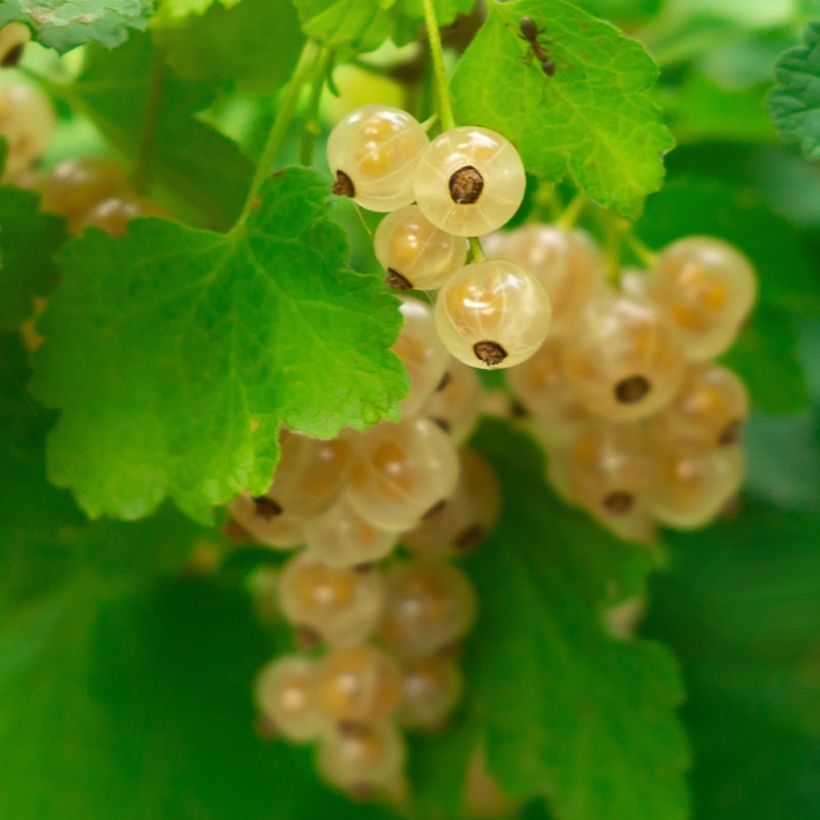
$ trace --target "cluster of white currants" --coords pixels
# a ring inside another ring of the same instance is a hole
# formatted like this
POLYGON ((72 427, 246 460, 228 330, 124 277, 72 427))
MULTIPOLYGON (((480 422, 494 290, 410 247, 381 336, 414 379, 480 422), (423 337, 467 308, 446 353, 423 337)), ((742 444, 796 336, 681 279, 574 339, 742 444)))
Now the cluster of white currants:
POLYGON ((289 560, 275 584, 261 589, 263 611, 275 606, 294 627, 297 643, 304 651, 323 646, 327 652, 317 660, 300 654, 273 659, 257 680, 256 701, 265 725, 295 742, 318 740, 318 768, 330 783, 359 795, 397 783, 405 749, 398 727, 426 731, 441 727, 461 696, 462 678, 453 651, 474 620, 475 598, 468 580, 448 560, 479 544, 495 522, 501 494, 492 468, 474 451, 462 445, 477 419, 480 388, 475 372, 448 357, 437 338, 430 307, 406 296, 402 302, 404 325, 394 348, 408 370, 411 386, 399 423, 383 422, 363 433, 347 431, 332 441, 321 441, 288 431, 282 433, 280 461, 271 486, 263 496, 240 495, 230 505, 232 534, 278 550, 305 546, 289 560), (400 543, 413 560, 390 557, 400 543), (392 561, 384 571, 375 563, 388 557, 392 561))
POLYGON ((526 182, 524 167, 516 149, 499 133, 474 125, 450 129, 430 141, 423 127, 407 111, 371 104, 354 111, 336 125, 328 139, 327 158, 336 179, 333 192, 350 197, 365 209, 390 213, 379 225, 374 238, 376 256, 387 271, 386 283, 397 289, 439 290, 435 308, 435 323, 442 342, 453 357, 470 366, 484 368, 511 367, 532 355, 549 334, 552 311, 549 296, 531 272, 505 260, 467 262, 468 237, 484 236, 504 226, 516 212, 523 199, 526 182))
POLYGON ((745 257, 725 242, 705 237, 688 237, 663 248, 648 272, 625 271, 617 289, 606 284, 604 256, 586 234, 547 225, 530 225, 491 238, 486 245, 491 255, 510 260, 535 273, 549 294, 554 308, 553 332, 532 358, 507 373, 509 389, 532 420, 532 428, 549 453, 549 476, 559 492, 624 537, 650 538, 655 521, 678 529, 706 525, 737 492, 743 477, 743 458, 739 440, 748 409, 745 387, 735 374, 711 360, 729 348, 753 305, 756 288, 754 272, 745 257))

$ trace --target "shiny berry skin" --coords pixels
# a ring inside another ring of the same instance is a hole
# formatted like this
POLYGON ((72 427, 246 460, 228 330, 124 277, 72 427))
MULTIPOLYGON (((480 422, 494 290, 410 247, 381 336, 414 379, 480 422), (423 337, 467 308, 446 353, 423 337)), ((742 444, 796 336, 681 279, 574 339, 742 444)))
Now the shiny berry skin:
POLYGON ((404 296, 400 306, 403 322, 402 329, 391 349, 399 358, 407 371, 410 383, 410 392, 400 403, 400 409, 403 419, 415 415, 440 383, 450 358, 438 336, 431 307, 418 299, 404 296))
POLYGON ((693 361, 703 361, 719 355, 729 347, 737 335, 742 323, 748 316, 756 297, 757 285, 754 271, 749 261, 735 248, 722 240, 698 236, 693 236, 674 242, 662 251, 648 282, 648 295, 665 310, 680 331, 686 357, 693 361))
POLYGON ((102 201, 83 214, 71 224, 72 229, 78 233, 87 228, 93 227, 98 228, 113 236, 120 236, 125 234, 131 221, 139 217, 154 216, 164 216, 165 214, 159 207, 149 201, 128 196, 112 196, 102 201))
POLYGON ((547 294, 532 275, 511 263, 502 261, 486 261, 466 265, 450 277, 439 293, 435 308, 436 327, 443 344, 454 357, 470 366, 487 369, 511 367, 529 358, 542 344, 551 329, 551 306, 547 294))
POLYGON ((294 556, 287 564, 280 577, 279 588, 280 604, 284 615, 301 633, 309 644, 322 641, 331 646, 347 646, 367 640, 373 633, 381 617, 384 598, 384 584, 381 574, 375 570, 359 571, 352 568, 341 569, 327 566, 309 551, 294 556))
POLYGON ((276 501, 264 495, 252 497, 246 493, 232 500, 228 506, 233 521, 246 532, 252 541, 275 549, 290 549, 304 543, 303 522, 294 516, 284 513, 276 501))
POLYGON ((415 176, 415 198, 424 215, 441 230, 456 236, 478 236, 497 230, 515 214, 523 199, 526 183, 523 164, 516 150, 508 140, 492 130, 475 126, 454 128, 435 138, 423 151, 415 176))
POLYGON ((14 81, 0 83, 0 136, 6 139, 8 150, 4 175, 10 178, 23 171, 43 154, 48 145, 56 125, 55 113, 49 100, 39 87, 23 82, 14 81))
POLYGON ((580 230, 567 231, 555 226, 534 224, 519 228, 507 234, 500 234, 501 238, 491 257, 509 261, 532 273, 543 287, 550 299, 553 311, 552 332, 558 334, 568 332, 577 316, 588 300, 600 289, 605 278, 606 264, 602 253, 587 234, 580 230))
POLYGON ((388 530, 401 531, 411 528, 432 508, 451 495, 457 483, 459 471, 458 455, 452 440, 434 422, 418 417, 395 424, 384 421, 355 439, 352 465, 346 498, 360 515, 377 527, 388 530))
POLYGON ((678 390, 684 371, 684 360, 678 337, 668 318, 650 302, 613 293, 606 293, 590 302, 582 312, 573 331, 571 343, 562 348, 563 369, 568 383, 580 402, 591 414, 610 421, 626 421, 644 418, 656 412, 669 402, 678 390))
POLYGON ((80 225, 83 217, 102 202, 113 197, 119 197, 127 193, 126 173, 123 167, 107 159, 95 157, 88 158, 73 158, 61 162, 47 173, 42 182, 42 206, 44 210, 60 214, 66 217, 74 231, 80 225))
POLYGON ((402 696, 397 715, 397 719, 400 725, 412 729, 439 730, 462 696, 464 685, 463 677, 457 664, 452 659, 433 656, 424 658, 406 666, 402 671, 402 696))
POLYGON ((266 665, 257 676, 254 687, 254 695, 257 708, 271 729, 292 741, 307 742, 318 736, 324 727, 324 719, 317 706, 315 694, 315 667, 313 662, 299 656, 285 656, 277 659, 266 665))
POLYGON ((465 263, 468 249, 466 240, 441 231, 424 216, 417 205, 409 205, 386 216, 379 225, 374 236, 374 252, 379 262, 387 271, 386 281, 390 286, 400 290, 407 289, 433 290, 439 288, 450 274, 465 263))
POLYGON ((459 445, 471 435, 479 416, 482 388, 480 380, 474 369, 451 359, 440 383, 422 408, 421 413, 436 423, 459 445))
POLYGON ((672 447, 692 453, 701 452, 721 446, 731 446, 739 442, 748 412, 748 394, 742 381, 727 368, 714 364, 693 365, 687 372, 680 390, 669 405, 650 421, 652 434, 662 447, 672 447))
POLYGON ((394 211, 410 204, 414 200, 413 179, 421 153, 428 143, 427 135, 419 123, 408 113, 399 109, 374 104, 363 106, 350 113, 332 129, 327 144, 327 158, 329 167, 336 177, 334 193, 351 197, 357 203, 368 210, 380 212, 394 211))

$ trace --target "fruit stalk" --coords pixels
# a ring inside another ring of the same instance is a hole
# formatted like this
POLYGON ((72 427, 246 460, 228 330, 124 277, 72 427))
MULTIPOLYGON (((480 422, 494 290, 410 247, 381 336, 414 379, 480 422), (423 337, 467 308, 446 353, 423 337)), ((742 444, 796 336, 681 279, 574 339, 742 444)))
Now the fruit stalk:
POLYGON ((444 63, 441 37, 434 4, 434 0, 423 0, 424 16, 437 90, 438 105, 442 128, 445 132, 455 127, 455 121, 452 108, 452 102, 449 89, 449 83, 444 63))

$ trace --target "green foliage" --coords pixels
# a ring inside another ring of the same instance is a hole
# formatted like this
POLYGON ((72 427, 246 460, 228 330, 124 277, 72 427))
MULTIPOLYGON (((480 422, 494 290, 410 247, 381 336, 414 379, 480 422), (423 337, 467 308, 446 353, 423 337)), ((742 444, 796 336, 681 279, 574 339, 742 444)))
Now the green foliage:
POLYGON ((62 258, 63 278, 41 323, 48 341, 37 358, 36 393, 42 401, 63 411, 50 441, 49 474, 55 484, 72 488, 86 513, 134 519, 150 513, 168 494, 190 514, 202 519, 211 505, 222 503, 245 488, 258 494, 267 487, 278 455, 277 436, 281 424, 320 437, 331 437, 344 427, 361 428, 392 412, 407 383, 399 361, 387 350, 400 327, 396 303, 377 279, 347 272, 345 236, 327 217, 327 189, 324 179, 309 170, 288 170, 267 182, 247 225, 226 235, 194 230, 162 219, 139 220, 121 240, 94 231, 68 246, 62 258))
POLYGON ((108 48, 113 48, 119 45, 128 37, 129 29, 145 29, 152 7, 152 0, 119 0, 114 4, 106 0, 12 0, 5 0, 0 7, 0 25, 15 21, 23 22, 33 30, 35 39, 44 44, 63 52, 88 42, 97 42, 108 48))
POLYGON ((39 197, 34 193, 3 185, 0 189, 0 330, 13 330, 32 314, 34 296, 45 296, 56 282, 58 276, 53 256, 65 239, 64 222, 60 217, 41 213, 39 209, 39 197))
POLYGON ((243 90, 254 92, 270 92, 285 82, 294 68, 304 41, 295 9, 291 3, 266 0, 243 0, 227 9, 221 4, 214 4, 200 16, 192 16, 175 25, 154 28, 155 37, 167 54, 168 62, 179 75, 192 80, 232 80, 243 90), (272 31, 276 33, 276 49, 270 49, 272 31))
POLYGON ((386 2, 379 0, 294 0, 302 23, 303 30, 308 37, 328 47, 350 46, 359 51, 368 51, 374 49, 391 35, 393 24, 393 18, 387 8, 396 1, 386 2))
POLYGON ((651 98, 651 89, 657 77, 658 69, 639 43, 626 38, 613 28, 562 0, 521 0, 504 4, 491 1, 488 19, 461 59, 452 82, 457 120, 486 126, 502 132, 517 146, 528 170, 545 181, 558 181, 567 176, 598 203, 634 218, 640 211, 644 196, 660 187, 663 174, 662 154, 672 146, 671 135, 661 123, 659 110, 651 98), (547 77, 536 60, 532 60, 530 46, 519 37, 519 20, 526 14, 547 30, 543 36, 552 40, 546 47, 557 63, 554 77, 547 77))
MULTIPOLYGON (((221 7, 229 9, 238 4, 241 0, 162 0, 153 18, 153 22, 163 25, 169 23, 179 22, 191 16, 203 14, 209 9, 221 7)), ((274 0, 278 5, 281 0, 274 0)))
POLYGON ((140 172, 160 200, 168 203, 174 210, 210 227, 221 228, 230 225, 244 199, 253 168, 231 141, 197 118, 197 113, 212 104, 217 92, 216 86, 179 79, 165 64, 147 35, 131 36, 128 43, 113 52, 97 49, 91 52, 82 72, 73 84, 56 87, 56 92, 89 116, 102 133, 140 172))
POLYGON ((458 747, 481 740, 486 746, 488 767, 506 791, 520 799, 544 795, 557 818, 627 820, 687 817, 687 800, 683 774, 688 758, 683 732, 673 713, 683 696, 674 660, 662 646, 642 641, 620 642, 606 633, 602 618, 603 607, 640 593, 650 562, 646 548, 625 544, 597 527, 587 517, 566 507, 545 484, 543 460, 531 441, 498 422, 487 422, 476 441, 495 466, 504 490, 502 516, 490 539, 464 565, 479 595, 480 613, 466 657, 466 706, 453 739, 425 750, 434 760, 417 763, 420 776, 434 776, 433 782, 421 785, 435 792, 424 801, 442 800, 452 809, 463 782, 458 747))
POLYGON ((777 83, 769 98, 769 110, 773 121, 784 139, 798 143, 804 155, 811 159, 820 158, 820 22, 812 22, 805 29, 805 45, 787 51, 778 61, 776 73, 777 83))

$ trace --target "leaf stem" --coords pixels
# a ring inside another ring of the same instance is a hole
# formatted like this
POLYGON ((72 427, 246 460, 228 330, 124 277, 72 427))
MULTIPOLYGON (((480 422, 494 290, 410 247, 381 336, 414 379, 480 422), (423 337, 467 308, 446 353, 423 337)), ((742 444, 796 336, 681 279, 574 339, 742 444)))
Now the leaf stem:
POLYGON ((312 69, 311 88, 303 130, 300 151, 300 162, 304 165, 312 165, 315 142, 320 130, 318 119, 319 105, 327 74, 331 67, 333 55, 332 51, 326 48, 321 48, 318 53, 312 69))
POLYGON ((455 122, 447 75, 444 63, 442 45, 439 27, 435 9, 434 0, 423 0, 424 16, 436 84, 438 106, 442 127, 446 131, 455 127, 455 122))
POLYGON ((153 151, 158 115, 167 68, 164 54, 161 50, 157 50, 153 62, 147 97, 144 109, 142 127, 138 143, 136 159, 132 174, 132 181, 137 194, 145 195, 150 189, 151 183, 153 151))
POLYGON ((302 51, 293 76, 282 92, 274 121, 258 162, 255 174, 242 209, 232 230, 237 230, 244 224, 255 205, 260 189, 270 174, 288 131, 297 105, 301 90, 310 78, 319 49, 315 43, 308 40, 302 51))

